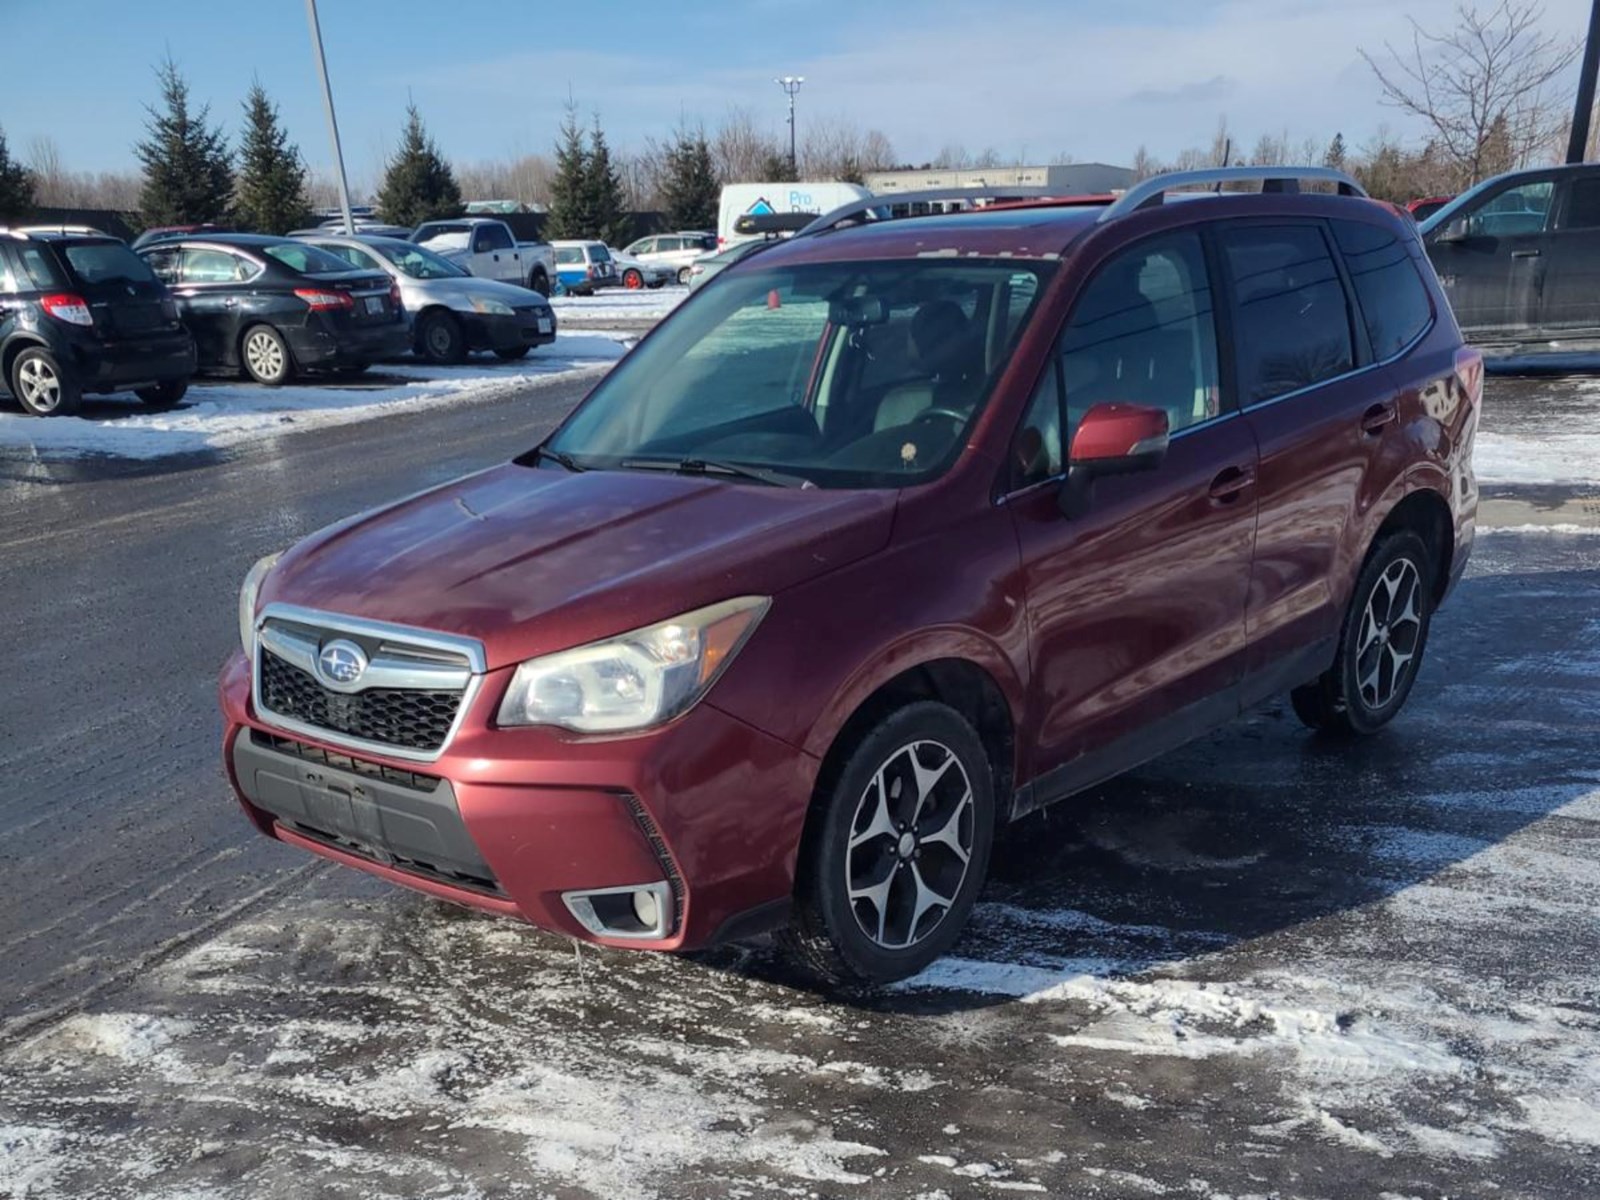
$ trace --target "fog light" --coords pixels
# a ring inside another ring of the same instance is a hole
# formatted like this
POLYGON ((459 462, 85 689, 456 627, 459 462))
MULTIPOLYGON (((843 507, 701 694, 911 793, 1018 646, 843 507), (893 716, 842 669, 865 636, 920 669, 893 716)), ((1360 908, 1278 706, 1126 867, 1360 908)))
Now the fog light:
POLYGON ((649 884, 565 892, 562 898, 568 909, 586 931, 596 936, 614 939, 659 940, 671 934, 672 893, 669 883, 662 881, 649 884))

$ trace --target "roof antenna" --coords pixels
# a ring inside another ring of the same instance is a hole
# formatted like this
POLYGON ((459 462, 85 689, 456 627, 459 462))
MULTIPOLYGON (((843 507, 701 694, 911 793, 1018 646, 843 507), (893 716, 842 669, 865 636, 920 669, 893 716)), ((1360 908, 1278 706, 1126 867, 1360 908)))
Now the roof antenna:
MULTIPOLYGON (((1220 167, 1226 168, 1230 165, 1232 141, 1231 136, 1225 140, 1224 157, 1220 167)), ((1222 181, 1219 180, 1214 187, 1213 194, 1220 194, 1222 187, 1222 181)))

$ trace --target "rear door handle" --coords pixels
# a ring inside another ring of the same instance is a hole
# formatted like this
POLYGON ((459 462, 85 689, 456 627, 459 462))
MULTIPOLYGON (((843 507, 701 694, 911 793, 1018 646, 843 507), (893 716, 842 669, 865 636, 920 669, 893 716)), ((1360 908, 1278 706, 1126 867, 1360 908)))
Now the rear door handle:
POLYGON ((1514 259, 1531 259, 1541 257, 1541 251, 1537 249, 1518 249, 1511 251, 1510 257, 1514 259))
POLYGON ((1383 428, 1397 419, 1397 411, 1394 403, 1384 402, 1372 406, 1366 410, 1361 419, 1361 428, 1366 434, 1373 435, 1380 433, 1383 428))
POLYGON ((1209 494, 1212 499, 1224 503, 1230 503, 1234 501, 1254 483, 1255 477, 1253 470, 1237 466, 1230 466, 1218 474, 1213 480, 1209 488, 1209 494))

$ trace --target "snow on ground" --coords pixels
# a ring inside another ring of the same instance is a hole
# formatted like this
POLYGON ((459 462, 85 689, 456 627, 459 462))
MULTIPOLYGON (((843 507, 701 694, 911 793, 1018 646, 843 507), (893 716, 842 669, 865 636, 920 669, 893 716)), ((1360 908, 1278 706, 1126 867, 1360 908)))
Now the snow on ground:
POLYGON ((1492 375, 1487 379, 1482 421, 1475 443, 1474 466, 1479 483, 1495 485, 1567 485, 1600 484, 1600 379, 1579 376, 1557 377, 1505 377, 1492 375))
POLYGON ((274 389, 234 380, 197 379, 179 408, 153 413, 131 396, 86 397, 83 416, 41 419, 24 416, 14 408, 0 408, 0 451, 20 449, 46 458, 101 454, 144 459, 226 448, 305 429, 352 423, 443 405, 483 401, 585 375, 602 373, 627 350, 627 335, 588 332, 559 334, 557 342, 513 363, 478 354, 461 366, 441 367, 409 361, 377 365, 356 380, 315 379, 274 389))
POLYGON ((591 950, 325 868, 303 888, 148 973, 130 989, 0 1052, 0 1186, 36 1200, 262 1200, 276 1196, 657 1198, 982 1197, 1011 1192, 1093 1198, 1575 1197, 1600 1195, 1600 936, 1600 766, 1594 744, 1600 637, 1592 600, 1600 550, 1590 539, 1494 537, 1437 620, 1412 706, 1388 732, 1355 745, 1307 736, 1279 704, 1005 834, 971 928, 951 956, 887 995, 824 997, 796 986, 765 950, 724 951, 695 960, 591 950))
POLYGON ((606 289, 593 296, 552 296, 549 301, 562 322, 578 319, 585 320, 655 319, 665 315, 689 296, 688 287, 667 286, 657 289, 606 289))

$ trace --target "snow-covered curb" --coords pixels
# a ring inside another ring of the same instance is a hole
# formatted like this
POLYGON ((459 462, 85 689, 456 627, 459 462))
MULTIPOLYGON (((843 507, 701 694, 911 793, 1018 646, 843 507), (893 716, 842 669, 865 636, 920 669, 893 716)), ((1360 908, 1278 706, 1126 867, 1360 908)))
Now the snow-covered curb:
POLYGON ((604 373, 625 351, 627 343, 615 336, 588 332, 560 335, 556 343, 511 364, 481 355, 458 367, 434 367, 419 363, 383 364, 371 369, 370 378, 351 382, 310 383, 270 389, 232 381, 198 381, 181 406, 169 412, 150 412, 132 397, 87 398, 84 417, 39 419, 0 410, 0 453, 16 449, 44 458, 69 458, 92 454, 147 459, 232 447, 286 433, 358 422, 450 404, 476 403, 586 375, 604 373))
POLYGON ((561 321, 598 319, 605 320, 632 319, 658 319, 668 313, 689 296, 687 287, 669 286, 658 289, 607 289, 593 296, 553 296, 550 301, 561 321))

